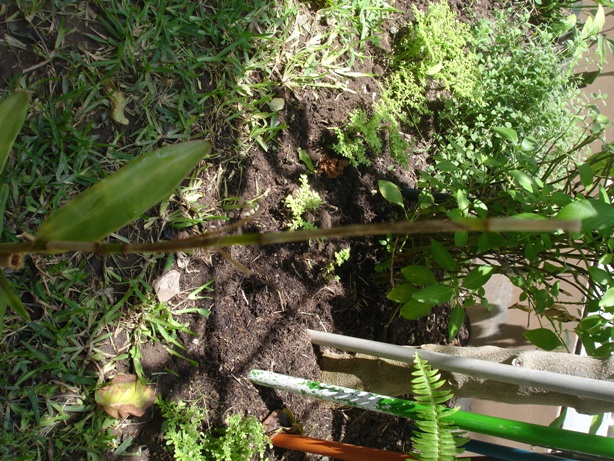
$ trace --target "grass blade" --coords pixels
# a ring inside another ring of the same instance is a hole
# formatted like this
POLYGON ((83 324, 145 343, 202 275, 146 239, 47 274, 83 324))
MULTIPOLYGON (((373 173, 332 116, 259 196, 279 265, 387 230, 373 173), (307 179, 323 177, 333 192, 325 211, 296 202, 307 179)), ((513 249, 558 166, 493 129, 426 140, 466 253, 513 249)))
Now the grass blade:
MULTIPOLYGON (((13 290, 8 281, 4 275, 4 273, 0 271, 0 310, 4 310, 6 305, 10 306, 16 314, 26 321, 30 321, 30 317, 17 294, 13 290)), ((4 325, 0 325, 0 327, 4 325)))
POLYGON ((1 173, 13 144, 23 125, 28 111, 28 96, 26 92, 21 91, 13 93, 0 102, 0 171, 1 173))
POLYGON ((128 224, 157 203, 169 197, 180 182, 210 151, 210 145, 204 141, 191 141, 161 148, 144 155, 132 161, 116 172, 88 189, 61 208, 51 213, 41 226, 37 234, 35 246, 42 249, 47 241, 64 241, 95 242, 128 224))

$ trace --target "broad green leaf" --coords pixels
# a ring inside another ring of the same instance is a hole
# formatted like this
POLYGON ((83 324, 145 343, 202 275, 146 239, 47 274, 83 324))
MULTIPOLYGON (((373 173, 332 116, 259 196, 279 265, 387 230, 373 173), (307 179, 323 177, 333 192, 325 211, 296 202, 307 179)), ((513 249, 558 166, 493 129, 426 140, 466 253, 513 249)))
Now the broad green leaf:
POLYGON ((110 176, 89 188, 61 208, 52 212, 40 227, 36 237, 35 245, 42 248, 47 241, 72 241, 95 242, 105 237, 129 223, 159 202, 167 198, 186 176, 210 151, 210 145, 204 141, 192 141, 184 143, 167 146, 144 155, 135 159, 110 176))
POLYGON ((581 320, 578 325, 578 329, 588 333, 593 334, 597 333, 607 324, 607 320, 600 315, 590 315, 581 320))
POLYGON ((585 308, 587 313, 591 313, 600 311, 599 303, 600 299, 593 299, 588 302, 587 301, 586 308, 585 308))
POLYGON ((96 401, 111 417, 124 419, 129 416, 143 416, 145 412, 156 400, 156 395, 154 391, 137 379, 137 375, 118 375, 106 386, 96 391, 95 396, 96 401))
POLYGON ((436 169, 440 171, 447 172, 454 172, 458 171, 459 167, 457 164, 451 161, 443 160, 439 160, 436 164, 436 169))
POLYGON ((578 166, 578 171, 582 185, 586 188, 590 188, 593 184, 593 170, 589 163, 584 163, 578 166))
POLYGON ((378 186, 379 190, 382 195, 388 202, 404 207, 403 197, 400 190, 397 185, 389 181, 383 180, 378 180, 378 186))
POLYGON ((524 172, 519 170, 511 170, 509 173, 516 181, 521 187, 529 192, 532 192, 538 189, 537 188, 535 182, 531 177, 524 172))
POLYGON ((409 283, 396 285, 388 294, 387 297, 390 300, 401 303, 405 303, 411 299, 413 294, 416 290, 415 286, 409 283))
POLYGON ((518 136, 516 131, 510 128, 506 127, 494 127, 493 130, 506 140, 511 142, 515 144, 518 142, 518 136))
POLYGON ((585 199, 570 203, 562 208, 556 216, 556 219, 569 220, 578 219, 582 221, 582 228, 587 231, 610 228, 614 226, 614 207, 610 204, 592 199, 585 199))
POLYGON ((463 279, 462 285, 465 289, 474 291, 477 290, 486 284, 496 270, 494 266, 485 265, 476 268, 470 271, 463 279))
POLYGON ((586 350, 587 355, 593 357, 595 356, 596 346, 595 342, 591 336, 589 334, 578 331, 578 335, 582 344, 586 350))
POLYGON ((465 311, 460 304, 457 304, 452 310, 450 314, 448 326, 448 340, 451 341, 455 338, 459 331, 464 321, 465 317, 465 311))
POLYGON ((543 263, 542 268, 543 271, 550 274, 559 274, 564 272, 568 269, 567 266, 565 266, 555 265, 546 261, 546 262, 543 263))
POLYGON ((470 202, 465 191, 464 191, 460 189, 456 192, 456 196, 458 207, 464 217, 466 217, 468 213, 470 205, 470 202))
POLYGON ((28 109, 28 96, 26 92, 20 91, 11 94, 0 102, 0 172, 2 171, 13 144, 22 127, 27 115, 28 109))
POLYGON ((426 315, 430 312, 432 306, 415 300, 410 300, 401 307, 400 311, 400 315, 404 318, 408 320, 415 320, 420 318, 426 315))
POLYGON ((441 244, 435 240, 431 239, 431 253, 434 259, 440 267, 448 271, 453 272, 458 270, 458 265, 449 251, 441 244))
POLYGON ((613 281, 611 275, 605 270, 599 267, 595 266, 588 266, 588 272, 592 280, 601 285, 611 285, 613 281))
POLYGON ((462 246, 466 244, 469 238, 469 235, 467 231, 456 231, 454 234, 454 240, 455 246, 462 246))
POLYGON ((0 305, 7 305, 13 309, 13 311, 23 319, 30 322, 30 317, 22 303, 19 297, 13 290, 7 279, 5 278, 4 273, 0 270, 0 305))
POLYGON ((602 31, 605 24, 605 12, 603 7, 601 4, 598 6, 598 10, 595 16, 593 26, 593 33, 598 33, 602 31))
POLYGON ((556 349, 563 345, 561 341, 557 335, 552 331, 548 329, 544 328, 538 328, 538 329, 527 331, 522 335, 533 344, 538 347, 544 350, 548 351, 556 349))
POLYGON ((453 292, 452 288, 446 285, 438 284, 430 285, 415 292, 412 296, 413 299, 422 303, 433 305, 443 304, 447 302, 452 298, 453 292))
POLYGON ((581 31, 580 35, 582 39, 584 39, 594 34, 594 21, 593 17, 589 16, 586 19, 581 31))
POLYGON ((600 301, 599 302, 599 306, 606 308, 614 306, 614 286, 613 288, 609 288, 602 296, 600 301))
POLYGON ((594 173, 601 176, 612 176, 614 168, 612 166, 612 162, 614 155, 608 148, 607 150, 595 153, 587 158, 586 162, 590 164, 594 173))
POLYGON ((577 18, 575 14, 570 14, 565 18, 551 25, 553 31, 557 32, 560 35, 564 34, 576 26, 577 18))
POLYGON ((401 272, 405 278, 405 279, 415 285, 422 286, 429 285, 437 283, 436 277, 431 270, 424 266, 416 265, 409 265, 401 269, 401 272))
POLYGON ((299 158, 305 165, 310 172, 315 172, 315 169, 311 158, 305 149, 299 148, 298 150, 298 154, 299 158))
POLYGON ((531 136, 527 136, 529 137, 524 138, 521 143, 521 150, 525 151, 526 152, 531 152, 535 151, 539 148, 539 144, 537 140, 531 136))
POLYGON ((552 193, 550 197, 550 201, 555 205, 559 207, 563 207, 567 205, 572 202, 573 198, 569 195, 561 191, 556 191, 552 193))

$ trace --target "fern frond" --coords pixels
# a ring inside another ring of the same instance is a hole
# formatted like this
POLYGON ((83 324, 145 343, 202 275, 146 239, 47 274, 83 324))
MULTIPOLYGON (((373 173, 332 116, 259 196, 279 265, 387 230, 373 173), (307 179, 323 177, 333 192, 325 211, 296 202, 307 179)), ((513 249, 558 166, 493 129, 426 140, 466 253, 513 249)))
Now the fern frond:
POLYGON ((414 400, 421 406, 416 412, 417 417, 415 423, 419 430, 414 434, 413 445, 418 452, 418 458, 422 461, 451 461, 456 459, 456 455, 463 451, 459 447, 467 441, 462 432, 455 431, 456 428, 448 418, 459 409, 448 409, 444 404, 453 397, 451 391, 439 389, 446 383, 442 380, 438 370, 434 369, 416 353, 415 358, 412 385, 412 391, 414 395, 414 400))

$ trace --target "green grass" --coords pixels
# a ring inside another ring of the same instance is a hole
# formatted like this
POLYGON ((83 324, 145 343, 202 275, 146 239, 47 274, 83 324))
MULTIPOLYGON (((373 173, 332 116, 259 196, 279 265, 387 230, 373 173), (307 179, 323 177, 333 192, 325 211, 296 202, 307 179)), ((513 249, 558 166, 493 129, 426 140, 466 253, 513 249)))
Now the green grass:
POLYGON ((108 430, 113 421, 96 410, 91 391, 97 383, 96 365, 102 356, 99 346, 108 334, 106 327, 118 321, 120 312, 117 306, 112 306, 98 284, 88 274, 87 261, 83 259, 74 265, 72 261, 56 259, 44 262, 45 272, 33 273, 36 269, 27 268, 10 278, 22 293, 28 293, 32 300, 26 303, 36 314, 34 321, 25 324, 9 314, 5 319, 5 330, 0 346, 0 353, 3 357, 0 380, 0 405, 2 412, 0 439, 0 454, 3 459, 61 459, 67 455, 98 459, 85 453, 100 453, 110 446, 114 438, 108 430))
MULTIPOLYGON (((184 0, 147 0, 137 3, 127 0, 54 0, 50 2, 18 0, 0 10, 0 22, 26 21, 37 38, 34 61, 21 74, 8 76, 7 90, 22 88, 30 93, 31 111, 0 179, 10 187, 2 242, 20 241, 23 234, 35 234, 44 217, 81 191, 143 152, 167 143, 196 138, 209 138, 217 156, 185 181, 170 200, 110 238, 123 241, 140 241, 160 237, 167 226, 202 233, 212 220, 228 220, 228 212, 240 205, 231 197, 217 195, 226 185, 225 167, 241 164, 254 145, 267 150, 283 126, 268 103, 281 93, 288 94, 308 88, 329 87, 343 91, 354 74, 353 65, 365 55, 367 43, 391 9, 384 1, 328 0, 316 10, 297 0, 229 0, 215 6, 184 0), (112 99, 121 94, 126 103, 121 113, 129 124, 119 124, 112 116, 112 99), (207 169, 216 165, 215 184, 206 184, 207 169)), ((35 320, 26 324, 9 311, 6 315, 0 349, 0 458, 5 459, 101 459, 110 448, 118 455, 128 446, 119 444, 110 431, 116 423, 95 406, 93 393, 104 372, 112 371, 119 361, 128 361, 135 372, 141 374, 140 346, 148 341, 162 341, 171 353, 183 355, 178 333, 187 331, 180 314, 205 314, 154 302, 151 284, 162 265, 171 266, 172 258, 153 256, 137 260, 124 257, 91 258, 75 255, 68 257, 37 257, 28 259, 23 270, 6 274, 35 320), (103 347, 118 326, 127 331, 131 348, 118 356, 103 347)), ((205 297, 210 284, 195 289, 187 298, 205 297)))

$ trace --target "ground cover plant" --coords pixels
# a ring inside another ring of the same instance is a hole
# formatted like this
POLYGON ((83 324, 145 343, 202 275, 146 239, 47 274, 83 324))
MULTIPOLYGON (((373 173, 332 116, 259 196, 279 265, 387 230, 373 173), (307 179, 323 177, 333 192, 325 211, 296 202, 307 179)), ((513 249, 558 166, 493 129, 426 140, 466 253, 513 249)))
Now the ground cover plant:
MULTIPOLYGON (((603 152, 585 163, 589 144, 601 139, 603 151, 610 150, 601 137, 610 120, 599 112, 596 102, 584 102, 575 77, 578 63, 586 60, 587 43, 599 36, 604 24, 603 8, 587 19, 581 30, 560 44, 557 39, 572 26, 553 32, 549 26, 532 26, 529 12, 504 9, 474 24, 473 29, 458 23, 447 2, 430 4, 427 12, 417 14, 408 34, 397 45, 392 75, 402 83, 388 86, 369 121, 363 110, 353 113, 348 123, 352 138, 337 136, 336 150, 350 158, 357 152, 355 164, 368 164, 367 149, 373 154, 381 153, 382 106, 387 117, 396 119, 387 125, 397 130, 409 122, 418 128, 419 115, 428 115, 426 96, 429 85, 438 84, 441 91, 431 166, 422 172, 418 185, 424 190, 417 198, 426 216, 440 215, 452 217, 509 215, 523 213, 545 216, 569 216, 580 208, 603 207, 603 217, 611 215, 611 191, 603 182, 610 170, 591 166, 594 159, 607 154, 603 152), (450 197, 437 207, 433 193, 450 197), (589 199, 592 190, 601 192, 598 200, 589 199), (574 199, 579 184, 588 189, 574 199), (403 104, 407 93, 414 95, 410 104, 403 104), (415 103, 421 96, 423 109, 415 103), (390 109, 392 100, 398 109, 390 109), (456 41, 445 38, 450 34, 456 41)), ((402 268, 403 281, 390 292, 388 298, 401 304, 400 314, 411 321, 427 314, 432 306, 455 300, 448 337, 454 338, 464 319, 464 308, 483 301, 483 285, 496 273, 505 273, 523 291, 522 300, 556 329, 558 336, 545 327, 526 334, 529 339, 541 347, 552 349, 564 346, 564 323, 580 319, 587 299, 593 313, 577 330, 591 355, 609 356, 613 346, 609 339, 610 322, 597 312, 609 302, 599 300, 609 289, 600 265, 608 261, 609 248, 587 235, 600 229, 607 233, 608 223, 585 224, 585 234, 579 236, 585 247, 580 251, 577 244, 566 240, 516 235, 480 236, 476 241, 459 232, 452 240, 414 238, 401 242, 396 250, 413 252, 410 264, 402 268), (571 284, 586 296, 571 315, 558 302, 562 282, 572 276, 571 284), (600 274, 600 286, 583 265, 600 274), (445 283, 434 273, 443 270, 445 283)), ((391 202, 404 207, 403 200, 391 200, 386 195, 394 185, 380 182, 380 191, 391 202)), ((395 153, 391 140, 390 151, 403 164, 407 160, 395 153)))
MULTIPOLYGON (((429 5, 409 2, 381 3, 342 0, 312 3, 256 1, 242 2, 147 1, 140 5, 121 1, 10 2, 0 6, 0 64, 2 97, 17 89, 27 90, 32 107, 1 176, 0 207, 6 209, 1 242, 22 242, 34 234, 51 211, 145 152, 179 141, 206 137, 213 151, 165 201, 109 237, 109 243, 144 243, 207 232, 214 234, 228 224, 241 233, 285 230, 293 215, 284 203, 300 183, 302 174, 327 204, 316 212, 319 227, 387 220, 396 212, 375 191, 380 178, 415 187, 415 163, 423 154, 411 151, 415 137, 407 127, 428 119, 429 110, 401 119, 402 110, 384 106, 372 130, 383 146, 381 158, 364 151, 365 162, 343 167, 330 148, 330 129, 341 125, 357 107, 372 115, 371 102, 386 92, 371 75, 388 76, 391 87, 403 88, 404 79, 419 87, 422 80, 409 73, 392 81, 396 66, 390 58, 399 33, 429 5), (385 146, 397 146, 409 168, 399 168, 385 146)), ((261 417, 283 403, 290 406, 313 436, 343 438, 349 443, 365 444, 369 437, 383 448, 407 449, 406 421, 393 425, 383 417, 308 405, 298 398, 260 393, 247 384, 244 376, 253 366, 306 376, 318 375, 316 355, 300 333, 305 326, 322 327, 357 336, 399 343, 437 342, 446 338, 449 308, 432 308, 424 319, 407 325, 393 320, 397 305, 385 299, 389 286, 373 272, 383 255, 376 240, 363 239, 354 242, 322 241, 265 248, 232 248, 224 253, 182 250, 171 255, 36 255, 26 259, 23 269, 9 271, 5 276, 32 321, 20 319, 19 308, 5 311, 1 350, 4 358, 0 388, 3 458, 63 459, 66 455, 98 460, 140 451, 164 458, 165 446, 143 426, 162 428, 160 411, 150 411, 142 418, 116 422, 94 405, 93 391, 114 374, 133 373, 146 377, 162 396, 172 401, 197 401, 210 412, 207 429, 225 426, 227 412, 261 417), (170 301, 160 302, 151 288, 170 269, 180 272, 181 282, 170 301), (321 277, 333 264, 336 277, 321 277)), ((594 177, 610 170, 606 150, 591 161, 594 177)), ((598 313, 584 324, 589 331, 609 330, 598 313)), ((411 87, 402 104, 428 104, 411 87)), ((484 17, 492 3, 479 0, 471 12, 484 17)), ((426 80, 446 70, 435 62, 425 68, 426 80)), ((467 22, 475 21, 469 13, 455 8, 467 22)), ((354 140, 364 134, 341 129, 354 140)), ((467 338, 467 330, 462 326, 457 343, 467 338)), ((610 279, 595 267, 604 284, 610 279)), ((271 453, 269 459, 281 459, 285 454, 271 453)), ((424 140, 432 135, 420 126, 424 140)))

